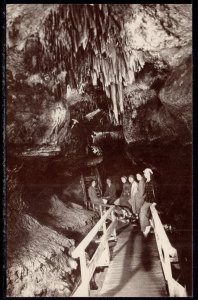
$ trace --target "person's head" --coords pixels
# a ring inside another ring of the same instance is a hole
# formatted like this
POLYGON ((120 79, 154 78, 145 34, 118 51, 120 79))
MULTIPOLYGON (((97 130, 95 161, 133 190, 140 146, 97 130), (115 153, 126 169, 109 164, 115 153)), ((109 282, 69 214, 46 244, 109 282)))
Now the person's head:
POLYGON ((138 181, 142 180, 143 176, 144 175, 140 172, 139 171, 136 175, 136 177, 138 181))
POLYGON ((94 188, 96 185, 96 181, 94 180, 92 180, 91 184, 94 188))
POLYGON ((147 168, 143 171, 144 175, 144 177, 148 180, 146 181, 150 181, 153 174, 153 171, 149 168, 147 168))
POLYGON ((128 179, 130 183, 133 183, 135 179, 133 175, 130 175, 128 179))
POLYGON ((127 177, 126 176, 122 176, 121 179, 122 183, 126 183, 127 179, 127 177))
POLYGON ((111 183, 111 180, 112 179, 108 178, 107 177, 106 182, 110 187, 111 183))

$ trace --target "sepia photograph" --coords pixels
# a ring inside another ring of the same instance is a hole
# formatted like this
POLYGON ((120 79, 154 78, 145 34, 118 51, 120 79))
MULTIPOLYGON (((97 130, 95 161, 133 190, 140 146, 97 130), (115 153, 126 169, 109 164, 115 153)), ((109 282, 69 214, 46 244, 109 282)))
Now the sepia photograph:
POLYGON ((5 194, 4 211, 6 231, 5 268, 5 297, 181 297, 193 297, 193 272, 192 251, 193 247, 192 206, 192 4, 97 4, 5 4, 5 124, 4 128, 5 142, 5 194))

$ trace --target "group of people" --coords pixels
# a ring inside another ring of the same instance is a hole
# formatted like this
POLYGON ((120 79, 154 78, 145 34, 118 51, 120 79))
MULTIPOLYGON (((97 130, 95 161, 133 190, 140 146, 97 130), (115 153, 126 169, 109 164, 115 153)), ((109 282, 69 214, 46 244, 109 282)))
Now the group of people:
POLYGON ((119 198, 117 200, 116 193, 116 189, 115 185, 110 178, 107 178, 106 183, 106 189, 103 197, 101 198, 98 197, 95 189, 96 185, 96 181, 94 179, 91 183, 91 185, 88 190, 89 198, 93 204, 101 204, 116 205, 117 211, 121 210, 122 214, 121 219, 126 220, 130 218, 135 219, 140 225, 141 230, 146 238, 149 233, 151 228, 150 221, 151 214, 150 209, 150 205, 155 205, 157 200, 156 194, 157 192, 156 185, 153 178, 153 172, 150 168, 146 168, 142 173, 138 172, 136 176, 130 175, 127 179, 126 175, 121 177, 122 184, 123 182, 122 192, 119 198))

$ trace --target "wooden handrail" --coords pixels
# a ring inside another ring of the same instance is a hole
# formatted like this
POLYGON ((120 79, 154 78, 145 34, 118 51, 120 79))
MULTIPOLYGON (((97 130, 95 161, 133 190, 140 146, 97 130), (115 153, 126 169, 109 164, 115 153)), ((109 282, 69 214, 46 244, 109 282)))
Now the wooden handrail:
POLYGON ((87 235, 81 242, 74 250, 72 253, 72 257, 75 258, 81 257, 82 251, 84 251, 96 235, 101 228, 104 222, 106 221, 107 217, 111 215, 111 213, 114 209, 114 207, 112 205, 105 213, 97 223, 87 235))
POLYGON ((154 223, 155 223, 155 227, 157 231, 158 236, 163 243, 163 247, 166 248, 167 251, 170 256, 173 257, 177 256, 177 251, 171 244, 166 233, 163 225, 160 219, 157 211, 155 207, 152 204, 150 208, 154 223))
POLYGON ((155 207, 155 205, 151 205, 150 208, 152 217, 151 222, 151 224, 154 230, 157 245, 161 263, 165 278, 167 282, 170 297, 186 297, 187 295, 186 288, 184 287, 175 280, 172 275, 172 271, 171 264, 172 260, 171 256, 178 259, 177 250, 172 246, 164 229, 163 224, 162 224, 157 211, 155 207))
POLYGON ((73 293, 71 297, 81 297, 85 296, 85 297, 89 296, 89 283, 92 276, 97 266, 109 266, 110 256, 108 241, 109 237, 113 234, 116 238, 116 230, 117 220, 114 214, 114 206, 99 205, 101 216, 100 220, 97 223, 84 239, 81 242, 72 253, 72 258, 80 258, 80 262, 81 282, 80 284, 73 293), (89 245, 96 235, 101 229, 102 227, 103 233, 97 248, 94 254, 90 260, 87 259, 86 250, 87 246, 89 245), (108 229, 106 226, 106 220, 110 217, 112 221, 108 229), (108 207, 108 209, 105 213, 102 209, 102 206, 108 207))
MULTIPOLYGON (((116 237, 116 231, 117 220, 114 214, 115 207, 111 205, 100 204, 96 204, 96 206, 99 206, 99 210, 101 214, 101 218, 88 234, 81 242, 72 253, 72 258, 80 258, 81 282, 73 293, 72 297, 85 297, 89 296, 89 283, 92 276, 97 266, 108 266, 110 260, 108 240, 113 233, 116 237), (97 248, 91 260, 87 259, 86 254, 86 249, 101 228, 103 229, 103 234, 101 238, 97 248), (107 229, 105 220, 106 221, 110 216, 112 221, 107 229)), ((171 265, 173 258, 171 257, 177 258, 177 251, 171 244, 165 231, 160 219, 157 211, 154 204, 150 208, 152 217, 151 220, 151 224, 154 230, 155 236, 159 254, 162 267, 167 284, 170 296, 181 297, 187 297, 186 288, 184 287, 173 278, 172 273, 171 265)))

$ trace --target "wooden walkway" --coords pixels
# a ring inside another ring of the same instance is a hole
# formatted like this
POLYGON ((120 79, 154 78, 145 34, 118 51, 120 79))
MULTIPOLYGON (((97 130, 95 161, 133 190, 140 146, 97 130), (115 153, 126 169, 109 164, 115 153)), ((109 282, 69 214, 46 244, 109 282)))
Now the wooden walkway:
POLYGON ((168 295, 162 270, 154 234, 150 234, 147 239, 144 239, 139 229, 131 225, 120 229, 121 233, 118 229, 118 241, 114 248, 109 266, 106 273, 102 287, 98 292, 98 296, 103 297, 103 296, 112 297, 153 297, 168 296, 168 295))

